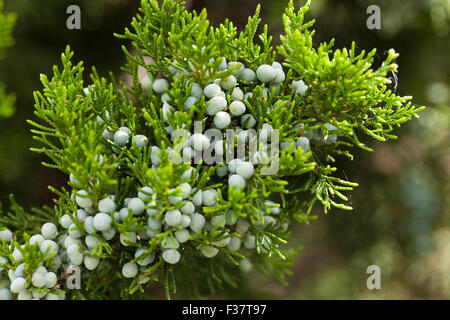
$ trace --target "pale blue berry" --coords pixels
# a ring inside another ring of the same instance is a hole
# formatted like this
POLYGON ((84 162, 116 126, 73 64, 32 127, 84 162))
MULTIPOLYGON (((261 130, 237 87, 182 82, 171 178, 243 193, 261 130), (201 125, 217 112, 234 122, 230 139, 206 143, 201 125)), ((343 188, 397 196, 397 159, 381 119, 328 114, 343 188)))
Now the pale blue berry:
POLYGON ((194 204, 190 201, 186 201, 182 203, 185 204, 181 207, 180 211, 184 214, 190 215, 190 214, 194 213, 195 209, 195 208, 194 204))
POLYGON ((243 162, 242 159, 238 158, 237 158, 229 161, 228 166, 228 171, 233 174, 236 173, 238 165, 243 162))
POLYGON ((245 104, 241 101, 233 101, 230 105, 230 113, 235 116, 240 116, 244 114, 246 110, 246 108, 245 104))
POLYGON ((87 191, 83 190, 81 190, 77 192, 75 199, 78 205, 83 208, 87 208, 91 207, 94 203, 94 202, 92 199, 88 197, 88 195, 87 191))
POLYGON ((51 261, 51 265, 49 267, 50 270, 57 270, 61 267, 62 263, 61 257, 57 255, 50 260, 51 261))
POLYGON ((259 66, 256 72, 258 79, 262 82, 270 82, 275 79, 276 74, 275 70, 272 66, 268 65, 263 65, 259 66))
MULTIPOLYGON (((172 113, 174 109, 172 106, 166 103, 164 103, 162 107, 162 112, 164 121, 166 122, 172 117, 172 113)), ((169 125, 168 130, 170 127, 170 131, 169 129, 168 132, 170 135, 173 131, 173 128, 170 126, 169 125)))
POLYGON ((256 74, 254 71, 248 68, 245 68, 242 73, 241 75, 241 79, 247 82, 253 82, 256 78, 257 75, 256 74))
POLYGON ((147 186, 140 188, 138 192, 138 198, 142 199, 143 200, 150 200, 152 196, 153 190, 151 187, 147 186))
POLYGON ((219 129, 224 129, 228 127, 230 125, 231 121, 230 115, 226 112, 222 111, 219 111, 219 112, 215 114, 214 119, 213 121, 215 126, 219 129))
POLYGON ((146 75, 141 81, 141 83, 142 87, 146 90, 151 87, 152 87, 153 83, 153 82, 152 78, 148 75, 146 75))
POLYGON ((270 160, 268 155, 264 150, 260 150, 256 152, 255 152, 253 156, 253 163, 260 164, 265 164, 269 163, 269 159, 270 160))
POLYGON ((235 215, 233 210, 228 210, 226 214, 226 224, 231 226, 236 224, 237 220, 237 216, 235 215))
POLYGON ((308 138, 310 140, 313 138, 314 134, 314 130, 309 130, 305 132, 304 137, 308 138))
POLYGON ((68 249, 72 244, 79 244, 81 240, 73 238, 69 235, 65 237, 63 244, 64 248, 68 249))
POLYGON ((208 105, 205 111, 209 116, 214 116, 217 112, 221 111, 227 106, 227 102, 225 98, 221 96, 217 96, 212 98, 207 102, 207 106, 208 105))
POLYGON ((225 225, 226 220, 224 215, 216 215, 218 216, 213 216, 211 219, 211 223, 213 227, 219 228, 223 228, 225 225))
POLYGON ((129 135, 127 132, 119 130, 120 131, 116 131, 114 135, 114 143, 120 146, 125 146, 129 141, 129 135))
POLYGON ((295 79, 292 83, 292 87, 294 88, 296 94, 304 95, 306 92, 308 88, 308 86, 301 80, 295 81, 295 79))
POLYGON ((108 213, 115 210, 116 207, 113 199, 110 198, 112 197, 107 197, 105 198, 100 200, 98 204, 98 209, 99 211, 104 213, 108 213))
POLYGON ((11 291, 9 289, 5 288, 1 288, 0 291, 0 301, 12 300, 13 297, 11 291))
POLYGON ((17 294, 25 290, 25 285, 26 287, 27 281, 24 279, 26 278, 17 278, 12 281, 11 282, 11 286, 10 288, 11 292, 17 294))
POLYGON ((206 221, 204 216, 198 213, 195 213, 191 215, 191 220, 190 227, 192 231, 197 232, 201 231, 204 226, 206 221))
POLYGON ((266 228, 276 224, 276 219, 274 217, 267 215, 266 216, 265 214, 264 219, 263 227, 266 228))
POLYGON ((92 250, 94 248, 98 245, 100 241, 97 237, 92 235, 88 235, 85 239, 86 246, 90 249, 92 250))
POLYGON ((187 183, 180 183, 182 184, 178 185, 177 189, 181 189, 182 193, 183 200, 184 199, 185 199, 190 195, 192 191, 192 187, 187 183))
POLYGON ((84 259, 84 264, 87 269, 93 271, 91 270, 95 270, 99 264, 100 261, 99 258, 90 256, 85 256, 84 259))
POLYGON ((140 266, 146 266, 152 263, 155 259, 155 253, 153 252, 147 253, 146 255, 145 251, 149 249, 148 248, 144 246, 145 247, 138 248, 135 253, 135 258, 138 258, 144 255, 145 255, 145 257, 138 259, 137 262, 140 266))
POLYGON ((112 227, 109 230, 105 231, 102 232, 103 238, 107 241, 112 240, 116 234, 116 229, 112 227))
POLYGON ((224 166, 219 166, 216 168, 216 172, 217 176, 222 177, 226 176, 228 173, 228 166, 226 165, 222 165, 224 166))
POLYGON ((11 240, 13 236, 12 232, 8 229, 5 229, 0 231, 0 240, 5 240, 7 242, 11 241, 11 240))
POLYGON ((133 144, 140 148, 143 147, 147 146, 148 142, 148 138, 146 136, 142 135, 135 135, 132 139, 133 144))
POLYGON ((219 85, 214 83, 210 84, 205 87, 203 92, 206 97, 210 99, 211 99, 220 95, 221 89, 219 85))
POLYGON ((247 221, 241 218, 239 218, 237 222, 237 228, 239 232, 244 233, 248 231, 250 225, 249 224, 247 221))
POLYGON ((176 195, 174 194, 179 194, 179 189, 170 189, 170 194, 172 194, 168 196, 168 200, 170 204, 175 205, 176 205, 183 200, 183 196, 176 195))
POLYGON ((265 203, 266 206, 269 207, 269 212, 274 215, 278 215, 280 212, 280 206, 275 203, 269 200, 266 200, 265 203))
POLYGON ((21 251, 17 248, 15 248, 12 253, 12 255, 13 259, 17 262, 19 262, 23 260, 23 256, 21 251))
POLYGON ((294 141, 285 141, 280 144, 281 150, 286 150, 290 148, 291 148, 292 153, 294 150, 295 152, 296 144, 294 141))
POLYGON ((129 135, 131 135, 131 131, 130 128, 126 127, 127 126, 123 126, 119 128, 119 131, 121 131, 125 132, 129 135))
POLYGON ((178 210, 170 210, 172 211, 167 211, 165 214, 165 222, 170 226, 174 227, 180 225, 182 217, 181 212, 178 210))
POLYGON ((172 99, 169 94, 165 93, 164 92, 161 96, 161 101, 164 103, 169 103, 172 99))
POLYGON ((193 82, 191 90, 190 95, 198 99, 202 97, 203 95, 203 91, 202 87, 198 84, 193 82))
POLYGON ((98 231, 105 231, 109 230, 111 226, 112 220, 110 215, 102 212, 95 214, 93 221, 94 228, 98 231))
POLYGON ((184 110, 188 111, 189 110, 190 110, 195 103, 196 103, 197 99, 196 97, 191 96, 187 98, 184 104, 184 110))
POLYGON ((45 240, 41 243, 40 248, 40 249, 42 253, 46 253, 48 249, 48 251, 49 255, 50 254, 54 252, 57 252, 59 248, 58 244, 52 240, 45 240))
POLYGON ((169 237, 171 238, 167 237, 161 244, 161 248, 164 249, 178 249, 180 245, 179 246, 179 242, 175 239, 177 238, 169 237))
POLYGON ((226 247, 230 242, 230 237, 227 236, 230 235, 226 232, 220 237, 225 237, 222 239, 211 243, 215 246, 218 247, 226 247))
POLYGON ((228 91, 234 88, 237 83, 237 80, 235 76, 233 75, 231 75, 226 78, 221 80, 220 85, 221 85, 223 89, 228 91))
POLYGON ((130 215, 132 215, 132 211, 131 213, 128 208, 123 208, 119 211, 120 219, 121 221, 125 221, 125 217, 126 218, 130 215))
POLYGON ((255 248, 256 244, 256 239, 254 235, 248 235, 244 241, 244 246, 245 248, 250 250, 255 248))
POLYGON ((120 242, 125 246, 130 246, 130 244, 132 244, 136 243, 137 239, 137 236, 135 232, 128 232, 127 234, 123 233, 120 234, 120 242))
POLYGON ((74 243, 67 248, 67 255, 70 261, 73 265, 81 265, 83 262, 84 257, 80 250, 80 248, 79 244, 75 243, 74 243))
POLYGON ((150 238, 146 231, 147 230, 140 230, 138 233, 137 237, 141 239, 139 240, 149 240, 150 238))
POLYGON ((82 209, 78 209, 75 216, 76 216, 78 221, 82 223, 87 216, 87 212, 86 211, 82 209))
POLYGON ((305 153, 310 151, 311 150, 310 146, 310 142, 308 138, 304 137, 300 137, 296 142, 296 146, 302 149, 305 153))
POLYGON ((38 234, 37 235, 32 235, 34 236, 30 237, 30 240, 29 241, 30 245, 34 245, 36 244, 40 245, 45 239, 42 235, 38 234))
POLYGON ((279 62, 275 61, 272 63, 272 66, 274 69, 278 69, 283 70, 283 68, 281 64, 279 62))
POLYGON ((151 208, 146 209, 146 212, 148 216, 153 216, 158 215, 160 211, 159 210, 154 208, 156 205, 154 202, 151 202, 149 205, 153 207, 151 208))
MULTIPOLYGON (((329 134, 326 138, 324 142, 327 144, 330 144, 336 142, 337 138, 337 135, 329 134)), ((330 132, 332 131, 336 131, 339 129, 333 125, 329 123, 326 123, 325 125, 330 132)))
POLYGON ((286 77, 286 76, 282 69, 274 68, 275 73, 275 77, 272 81, 272 83, 276 84, 280 84, 285 81, 286 77))
POLYGON ((202 191, 202 202, 204 206, 210 207, 214 206, 217 204, 218 194, 216 190, 213 190, 212 189, 208 190, 202 191))
POLYGON ((202 246, 200 250, 203 255, 208 258, 211 258, 217 255, 219 251, 220 250, 216 248, 211 246, 202 246))
POLYGON ((19 265, 15 270, 15 276, 16 278, 20 277, 24 278, 24 273, 25 263, 23 263, 19 265))
POLYGON ((245 186, 246 183, 243 177, 237 174, 236 174, 229 176, 228 183, 229 187, 240 189, 245 186))
POLYGON ((232 92, 230 97, 232 101, 239 101, 244 99, 244 93, 239 87, 235 87, 232 92))
POLYGON ((143 213, 145 209, 145 205, 143 201, 139 198, 133 198, 131 199, 130 199, 127 205, 128 209, 132 210, 133 214, 137 216, 142 214, 143 213))
POLYGON ((255 126, 256 125, 256 121, 254 117, 250 114, 245 114, 241 116, 241 124, 247 128, 251 128, 255 126))
POLYGON ((183 214, 181 220, 180 225, 183 229, 184 228, 190 227, 189 226, 191 222, 190 216, 188 215, 183 214))
POLYGON ((48 288, 54 288, 57 283, 57 278, 56 274, 52 272, 47 272, 49 273, 45 274, 46 286, 48 288))
POLYGON ((47 294, 48 293, 44 291, 40 291, 36 288, 35 288, 32 290, 32 294, 33 298, 38 299, 39 299, 39 300, 44 298, 47 294))
POLYGON ((203 197, 202 191, 199 191, 195 193, 191 199, 195 206, 200 207, 202 205, 203 201, 202 197, 203 197))
POLYGON ((104 124, 106 118, 106 121, 110 121, 110 116, 108 111, 105 111, 105 115, 99 116, 99 114, 96 118, 98 123, 100 124, 104 124))
POLYGON ((223 155, 224 153, 224 142, 223 140, 219 140, 214 142, 214 151, 216 155, 223 155))
POLYGON ((131 262, 129 262, 125 264, 122 269, 122 275, 126 278, 133 278, 137 275, 138 271, 138 268, 136 264, 131 262))
POLYGON ((31 292, 26 289, 24 290, 23 290, 18 294, 17 299, 20 300, 32 300, 32 296, 31 292))
POLYGON ((148 227, 153 230, 157 230, 161 228, 162 227, 162 223, 161 219, 153 218, 154 217, 149 217, 148 220, 148 227))
POLYGON ((237 77, 240 77, 242 74, 245 68, 244 64, 240 62, 229 62, 228 64, 228 68, 231 69, 233 69, 233 75, 237 77))
POLYGON ((35 271, 35 273, 40 273, 44 275, 48 273, 48 270, 43 266, 39 266, 35 271))
POLYGON ((146 235, 150 238, 153 238, 161 232, 161 230, 154 230, 147 228, 145 231, 146 235))
POLYGON ((251 178, 254 174, 254 165, 249 162, 241 162, 237 164, 236 173, 245 179, 247 179, 251 178))
POLYGON ((102 133, 102 137, 105 139, 113 140, 114 138, 114 132, 111 131, 107 129, 104 129, 102 133))
POLYGON ((176 240, 180 243, 185 243, 185 242, 189 241, 189 231, 188 231, 185 229, 180 229, 182 230, 178 230, 174 233, 176 240))
POLYGON ((90 216, 89 216, 85 218, 84 223, 84 230, 89 234, 93 234, 95 232, 94 223, 93 225, 94 217, 90 216))
POLYGON ((192 148, 197 151, 203 151, 205 150, 210 146, 210 142, 208 138, 204 135, 200 133, 196 133, 192 135, 190 139, 190 143, 192 148))
POLYGON ((251 262, 248 258, 245 258, 240 261, 239 266, 242 272, 247 273, 251 271, 253 267, 253 266, 251 262))
POLYGON ((61 300, 59 295, 49 292, 49 294, 48 292, 45 298, 45 300, 61 300))
POLYGON ((241 247, 241 239, 238 237, 234 236, 230 238, 230 241, 227 247, 229 250, 234 251, 239 251, 239 250, 241 247))
POLYGON ((37 272, 35 272, 32 276, 32 277, 31 281, 33 286, 37 288, 43 288, 45 285, 46 287, 46 280, 44 274, 37 272))
POLYGON ((253 97, 253 92, 248 92, 244 94, 244 100, 248 100, 253 97))

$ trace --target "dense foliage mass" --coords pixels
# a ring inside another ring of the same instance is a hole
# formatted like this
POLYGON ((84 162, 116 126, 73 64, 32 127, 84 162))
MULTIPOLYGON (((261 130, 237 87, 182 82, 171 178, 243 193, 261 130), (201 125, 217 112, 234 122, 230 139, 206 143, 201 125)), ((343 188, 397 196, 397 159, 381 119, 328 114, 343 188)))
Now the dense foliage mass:
POLYGON ((292 222, 308 223, 313 206, 319 202, 326 213, 332 207, 349 210, 346 194, 357 184, 339 178, 333 165, 336 155, 351 157, 351 147, 367 148, 358 137, 364 134, 381 141, 395 138, 392 129, 409 120, 422 109, 411 106, 410 97, 397 96, 390 88, 390 74, 396 71, 395 52, 390 50, 384 63, 378 69, 371 69, 375 51, 356 53, 354 44, 351 49, 333 50, 333 41, 313 47, 313 21, 303 23, 309 4, 297 11, 291 2, 283 17, 285 30, 280 47, 274 48, 266 25, 258 36, 259 8, 241 33, 227 20, 217 28, 210 27, 205 10, 199 13, 185 11, 182 1, 166 1, 160 6, 156 0, 143 0, 140 13, 120 38, 131 41, 134 50, 123 48, 128 61, 123 70, 133 78, 131 85, 101 78, 94 69, 89 87, 84 85, 82 63, 73 64, 69 47, 62 56, 62 68, 55 67, 53 77, 41 76, 44 89, 35 93, 35 114, 41 121, 32 121, 34 138, 43 145, 32 149, 48 156, 52 162, 43 165, 68 173, 70 189, 53 190, 57 195, 54 208, 44 208, 29 215, 13 201, 11 212, 3 213, 0 250, 1 298, 35 299, 144 297, 144 288, 162 279, 168 298, 179 288, 186 295, 197 297, 224 285, 237 286, 233 273, 237 265, 244 274, 254 268, 274 274, 281 282, 298 250, 280 248, 286 244, 292 222), (64 280, 74 269, 81 270, 81 287, 72 290, 64 280), (138 76, 139 67, 148 73, 142 80, 138 76))
MULTIPOLYGON (((15 13, 3 13, 3 1, 0 1, 0 59, 2 59, 4 55, 4 49, 13 45, 14 41, 12 34, 13 28, 15 24, 17 18, 15 13)), ((0 118, 10 117, 14 112, 15 95, 6 92, 4 83, 0 83, 0 118)))

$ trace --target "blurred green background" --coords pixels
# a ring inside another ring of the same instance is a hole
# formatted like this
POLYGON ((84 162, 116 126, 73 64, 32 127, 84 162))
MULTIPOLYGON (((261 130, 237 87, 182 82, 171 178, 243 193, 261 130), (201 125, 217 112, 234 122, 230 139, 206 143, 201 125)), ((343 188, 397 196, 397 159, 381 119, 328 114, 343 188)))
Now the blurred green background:
MULTIPOLYGON (((313 0, 308 17, 316 19, 316 43, 335 38, 336 47, 348 47, 354 39, 360 50, 378 48, 376 64, 381 63, 388 49, 393 48, 400 53, 398 94, 414 96, 414 104, 429 106, 419 120, 414 120, 395 132, 401 138, 384 144, 366 140, 376 151, 369 153, 355 150, 355 161, 340 159, 338 165, 343 175, 361 185, 350 197, 354 209, 351 213, 334 210, 326 216, 316 209, 319 219, 309 224, 294 227, 290 244, 304 245, 304 249, 297 259, 286 288, 269 279, 264 281, 257 275, 247 277, 243 288, 213 297, 288 299, 446 299, 450 298, 450 87, 450 1, 446 0, 333 0, 313 0), (366 288, 367 268, 370 264, 381 267, 381 290, 370 290, 366 288), (367 7, 374 4, 381 8, 381 30, 370 30, 366 27, 367 7)), ((112 36, 114 32, 122 32, 136 13, 140 1, 130 0, 6 0, 5 9, 19 14, 14 34, 16 45, 6 51, 7 57, 0 62, 0 80, 7 85, 7 91, 17 94, 16 115, 0 122, 0 201, 5 202, 9 193, 13 193, 24 207, 51 205, 53 196, 46 186, 65 186, 67 177, 56 171, 42 167, 40 163, 44 158, 28 150, 34 143, 25 120, 33 117, 33 90, 40 89, 39 73, 50 74, 52 66, 59 63, 60 54, 68 43, 76 53, 76 59, 83 60, 88 71, 94 64, 103 76, 110 70, 119 75, 124 59, 120 41, 112 36), (80 5, 82 13, 82 30, 66 29, 66 8, 72 4, 80 5)), ((281 16, 288 0, 190 0, 187 6, 198 11, 206 7, 212 24, 217 25, 228 16, 238 27, 243 27, 257 5, 261 2, 263 22, 268 24, 275 43, 279 43, 279 36, 282 31, 281 16)), ((306 1, 295 1, 300 5, 306 1)))

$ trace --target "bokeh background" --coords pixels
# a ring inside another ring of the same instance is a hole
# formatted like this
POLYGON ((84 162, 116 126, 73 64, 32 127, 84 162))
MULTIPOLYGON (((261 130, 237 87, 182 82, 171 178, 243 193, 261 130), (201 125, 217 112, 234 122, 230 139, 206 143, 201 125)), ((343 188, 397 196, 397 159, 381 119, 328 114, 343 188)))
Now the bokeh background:
MULTIPOLYGON (((338 165, 344 175, 361 185, 350 196, 354 209, 351 213, 335 210, 326 215, 316 210, 317 219, 310 224, 295 226, 290 244, 305 246, 293 265, 293 275, 287 277, 289 285, 284 287, 270 279, 263 279, 256 274, 242 278, 243 284, 240 290, 230 290, 211 296, 216 298, 321 299, 450 299, 450 107, 450 0, 312 0, 312 6, 307 18, 316 19, 316 43, 335 39, 336 47, 348 47, 354 39, 360 50, 378 48, 376 63, 381 63, 388 49, 393 48, 400 53, 398 94, 414 96, 414 104, 429 106, 418 119, 395 131, 401 138, 384 144, 366 140, 376 150, 371 153, 355 150, 355 161, 340 159, 338 165), (367 267, 374 264, 381 268, 381 290, 370 290, 366 288, 367 267), (381 8, 381 30, 367 30, 367 7, 373 3, 381 8)), ((6 0, 5 9, 18 13, 18 21, 14 32, 15 46, 6 50, 7 56, 0 63, 0 81, 6 84, 7 90, 17 95, 16 112, 12 117, 0 120, 0 201, 7 203, 8 194, 12 193, 25 208, 52 204, 52 195, 47 186, 64 186, 67 179, 65 175, 39 165, 44 158, 28 150, 34 144, 25 119, 33 118, 33 90, 40 89, 39 73, 50 74, 52 66, 59 63, 60 55, 68 43, 76 53, 76 59, 83 60, 88 71, 94 64, 105 77, 110 70, 119 75, 124 58, 121 48, 122 42, 113 36, 114 32, 122 32, 137 12, 139 0, 6 0), (82 30, 66 29, 66 8, 72 4, 80 5, 82 12, 82 30)), ((276 44, 282 31, 281 16, 288 0, 189 0, 187 6, 198 11, 206 7, 212 24, 217 25, 228 16, 238 28, 244 26, 257 4, 261 2, 263 23, 267 23, 276 44)), ((306 1, 295 1, 299 6, 306 1)))

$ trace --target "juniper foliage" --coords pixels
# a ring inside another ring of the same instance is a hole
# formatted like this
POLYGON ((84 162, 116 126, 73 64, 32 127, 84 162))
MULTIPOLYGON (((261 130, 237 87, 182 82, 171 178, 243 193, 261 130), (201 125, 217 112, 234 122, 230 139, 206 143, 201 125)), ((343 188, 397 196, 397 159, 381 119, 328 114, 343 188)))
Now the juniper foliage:
POLYGON ((394 129, 417 115, 424 108, 411 105, 411 97, 399 96, 389 88, 389 73, 398 69, 394 61, 398 54, 391 50, 380 68, 373 68, 375 51, 357 53, 354 43, 350 49, 333 49, 333 41, 313 47, 313 21, 303 21, 310 4, 297 11, 291 1, 283 16, 285 32, 278 47, 273 47, 267 25, 257 34, 261 21, 258 8, 241 32, 228 20, 217 27, 210 26, 206 12, 187 12, 182 1, 164 0, 161 6, 156 0, 142 0, 140 12, 123 34, 116 36, 130 43, 132 47, 122 46, 128 63, 122 69, 133 78, 131 84, 118 82, 111 73, 108 79, 98 75, 94 68, 91 74, 91 84, 85 89, 83 63, 73 61, 74 54, 68 47, 62 55, 60 67, 55 66, 52 77, 41 75, 43 89, 34 93, 36 120, 29 120, 34 138, 40 144, 30 150, 48 155, 49 161, 42 164, 70 175, 68 186, 59 190, 49 187, 56 195, 55 206, 28 214, 14 202, 9 212, 1 212, 1 225, 15 231, 11 241, 1 240, 0 253, 8 262, 0 264, 3 276, 25 262, 27 286, 32 289, 31 276, 39 265, 58 272, 59 280, 55 287, 38 289, 51 294, 63 294, 70 299, 145 298, 145 287, 163 283, 168 299, 177 291, 188 297, 197 298, 229 286, 239 287, 238 265, 245 259, 263 273, 273 275, 283 284, 295 256, 300 250, 285 245, 290 234, 289 223, 307 223, 316 217, 311 212, 317 202, 326 213, 332 208, 350 210, 347 195, 358 184, 339 178, 334 163, 337 156, 353 157, 350 150, 355 147, 371 150, 360 138, 365 135, 380 141, 395 139, 394 129), (280 141, 289 143, 307 135, 311 143, 311 152, 290 146, 279 152, 279 173, 272 175, 261 174, 262 165, 258 167, 244 189, 231 189, 215 172, 218 165, 197 164, 188 179, 181 177, 191 165, 175 163, 166 148, 174 148, 178 142, 172 139, 166 127, 193 129, 195 119, 202 122, 203 130, 212 125, 205 111, 209 104, 203 96, 188 110, 183 106, 195 83, 203 87, 218 79, 229 79, 237 68, 221 68, 223 56, 227 61, 238 61, 253 70, 282 58, 287 78, 278 89, 259 82, 238 81, 254 96, 243 101, 256 122, 256 130, 268 124, 279 131, 280 141), (177 228, 168 228, 146 239, 142 236, 147 228, 147 217, 129 214, 119 222, 117 213, 111 212, 112 226, 117 235, 108 240, 99 232, 92 232, 98 243, 91 249, 78 240, 81 255, 98 259, 100 263, 95 270, 82 269, 82 289, 68 291, 64 279, 66 230, 59 231, 59 250, 43 250, 30 242, 30 234, 39 234, 41 222, 50 221, 58 225, 67 214, 83 238, 89 234, 83 219, 77 218, 77 199, 87 198, 79 191, 88 189, 88 197, 96 208, 101 200, 114 193, 115 208, 125 208, 128 200, 148 185, 153 189, 145 198, 145 209, 157 211, 156 218, 163 219, 162 213, 182 208, 180 203, 174 204, 171 198, 182 194, 177 186, 186 181, 193 187, 192 197, 202 190, 218 190, 215 205, 201 207, 201 213, 209 219, 231 213, 233 219, 244 221, 255 238, 255 250, 232 250, 218 244, 232 237, 244 237, 241 229, 228 225, 191 233, 190 240, 182 245, 180 262, 176 264, 165 263, 160 246, 175 242, 177 228), (163 103, 151 86, 145 87, 137 75, 140 67, 146 69, 150 82, 164 74, 169 84, 168 94, 175 113, 168 119, 164 120, 163 103), (126 125, 133 135, 142 134, 148 138, 147 146, 139 148, 136 144, 120 145, 112 137, 102 138, 104 132, 119 132, 126 125), (120 273, 125 262, 143 262, 142 257, 154 254, 153 262, 139 269, 138 274, 130 279, 120 273), (305 94, 296 94, 292 83, 301 79, 309 86, 305 94), (275 223, 262 227, 265 215, 279 210, 275 223), (207 258, 199 253, 208 248, 219 252, 214 258, 207 258), (153 153, 159 147, 159 166, 154 166, 153 153), (134 256, 137 248, 145 250, 141 258, 134 256), (21 257, 13 254, 15 249, 21 251, 21 257), (290 183, 292 176, 300 183, 290 183))

